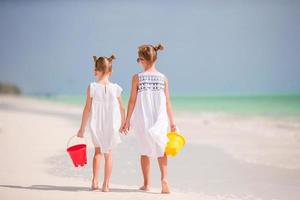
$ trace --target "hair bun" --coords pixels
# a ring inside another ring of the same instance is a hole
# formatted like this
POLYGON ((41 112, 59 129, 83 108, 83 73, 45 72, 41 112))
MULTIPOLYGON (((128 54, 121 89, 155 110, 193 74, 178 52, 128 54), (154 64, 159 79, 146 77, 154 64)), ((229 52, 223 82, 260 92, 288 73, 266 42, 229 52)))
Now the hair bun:
POLYGON ((154 46, 155 51, 162 50, 164 49, 164 46, 163 45, 159 43, 158 45, 154 46))
POLYGON ((107 59, 110 61, 114 60, 115 58, 116 60, 116 57, 114 53, 107 59))
POLYGON ((97 61, 97 56, 93 56, 94 63, 95 62, 97 61))

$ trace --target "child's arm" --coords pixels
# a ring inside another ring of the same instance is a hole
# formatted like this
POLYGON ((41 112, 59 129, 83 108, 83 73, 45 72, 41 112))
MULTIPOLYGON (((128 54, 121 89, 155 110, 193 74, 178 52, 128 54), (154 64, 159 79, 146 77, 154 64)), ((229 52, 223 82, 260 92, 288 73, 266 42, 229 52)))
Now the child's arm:
POLYGON ((120 97, 117 97, 119 104, 119 106, 121 114, 121 126, 119 130, 121 132, 122 132, 122 128, 125 122, 125 108, 123 104, 122 97, 123 96, 118 96, 120 97))
POLYGON ((126 118, 125 123, 122 129, 122 132, 127 133, 129 133, 128 132, 130 128, 130 121, 134 108, 136 101, 137 94, 138 88, 138 76, 136 73, 132 78, 132 85, 130 97, 128 104, 127 114, 126 118))
POLYGON ((92 98, 90 96, 90 85, 87 89, 86 96, 87 94, 86 103, 83 111, 81 125, 79 130, 78 131, 77 136, 79 137, 83 137, 84 135, 85 130, 89 117, 91 108, 92 98))
POLYGON ((170 128, 172 132, 176 131, 176 126, 175 124, 173 112, 170 98, 169 93, 168 81, 169 80, 165 79, 165 86, 164 93, 165 91, 166 101, 167 113, 169 118, 170 124, 170 128))

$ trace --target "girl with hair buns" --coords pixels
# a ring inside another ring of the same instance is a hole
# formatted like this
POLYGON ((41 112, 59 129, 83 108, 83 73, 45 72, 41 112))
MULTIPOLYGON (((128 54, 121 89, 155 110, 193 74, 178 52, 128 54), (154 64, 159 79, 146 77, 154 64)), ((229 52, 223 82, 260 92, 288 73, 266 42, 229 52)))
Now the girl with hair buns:
POLYGON ((104 153, 105 165, 104 179, 102 187, 103 192, 109 192, 109 182, 112 171, 112 149, 120 142, 120 138, 119 134, 121 126, 125 119, 125 110, 122 101, 121 93, 122 89, 118 84, 110 82, 109 79, 112 73, 112 61, 116 57, 113 55, 109 57, 98 57, 94 56, 95 67, 94 72, 97 81, 89 84, 86 94, 87 95, 86 102, 83 112, 81 125, 77 135, 79 137, 83 137, 88 120, 90 119, 89 123, 92 141, 95 147, 95 152, 93 160, 93 174, 91 190, 98 190, 99 165, 100 167, 99 160, 104 153))
POLYGON ((133 76, 132 81, 132 87, 125 124, 122 128, 122 132, 128 133, 129 129, 133 131, 137 137, 141 158, 141 165, 144 181, 143 185, 140 189, 145 191, 149 190, 150 184, 149 176, 150 164, 150 158, 157 158, 161 174, 162 193, 170 193, 170 191, 167 179, 167 157, 165 153, 165 148, 168 141, 167 134, 169 124, 171 131, 176 131, 176 126, 174 120, 169 94, 168 83, 166 76, 159 72, 156 68, 157 51, 163 50, 163 46, 160 44, 156 46, 148 45, 142 45, 138 47, 138 57, 137 61, 143 69, 143 71, 133 76))

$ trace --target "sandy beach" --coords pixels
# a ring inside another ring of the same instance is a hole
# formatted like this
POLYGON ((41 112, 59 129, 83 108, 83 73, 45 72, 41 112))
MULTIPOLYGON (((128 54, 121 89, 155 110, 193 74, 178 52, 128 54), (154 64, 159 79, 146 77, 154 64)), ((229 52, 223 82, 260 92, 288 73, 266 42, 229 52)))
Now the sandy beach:
MULTIPOLYGON (((142 192, 137 189, 142 181, 139 163, 139 158, 135 150, 135 139, 133 135, 122 136, 122 142, 114 152, 114 164, 111 182, 111 192, 107 193, 90 191, 91 163, 93 152, 93 146, 90 139, 89 132, 86 133, 88 144, 88 164, 83 168, 74 168, 66 152, 66 144, 69 138, 76 133, 80 124, 82 107, 36 99, 29 97, 0 95, 0 155, 1 159, 0 172, 0 199, 109 199, 113 200, 126 199, 193 199, 218 200, 222 199, 235 200, 250 200, 254 199, 269 200, 273 199, 284 200, 300 200, 300 121, 298 117, 277 117, 245 115, 236 115, 225 113, 208 113, 174 112, 179 129, 186 136, 187 144, 179 155, 169 159, 169 180, 172 191, 170 195, 160 195, 159 172, 157 162, 153 159, 151 171, 152 187, 151 192, 142 192)), ((100 180, 104 177, 102 168, 100 180)))

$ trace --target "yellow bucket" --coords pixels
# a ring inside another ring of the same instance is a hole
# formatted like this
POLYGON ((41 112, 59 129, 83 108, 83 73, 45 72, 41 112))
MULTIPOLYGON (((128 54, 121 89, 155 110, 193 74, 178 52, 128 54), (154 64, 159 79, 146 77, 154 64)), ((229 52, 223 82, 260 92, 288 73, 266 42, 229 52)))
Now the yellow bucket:
POLYGON ((165 151, 166 155, 176 156, 176 155, 182 148, 185 144, 185 140, 184 136, 183 136, 178 132, 169 132, 167 135, 167 136, 169 139, 168 143, 167 143, 165 151))

